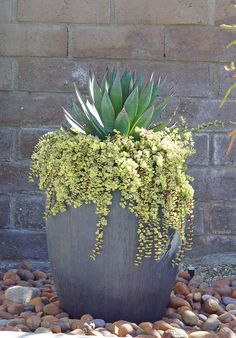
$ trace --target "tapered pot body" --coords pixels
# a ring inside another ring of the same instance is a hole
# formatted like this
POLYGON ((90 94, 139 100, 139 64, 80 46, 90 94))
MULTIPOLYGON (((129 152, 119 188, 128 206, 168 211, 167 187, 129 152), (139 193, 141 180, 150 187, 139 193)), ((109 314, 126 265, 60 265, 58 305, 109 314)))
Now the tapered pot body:
POLYGON ((171 239, 169 249, 158 263, 152 259, 145 259, 139 267, 134 266, 137 243, 137 231, 138 221, 136 217, 126 209, 122 209, 119 204, 120 195, 116 192, 113 196, 113 201, 108 218, 108 224, 104 230, 104 244, 101 253, 94 262, 90 257, 95 241, 96 224, 98 220, 94 205, 84 205, 77 209, 71 207, 65 212, 49 218, 47 222, 47 236, 49 255, 57 291, 63 310, 69 313, 72 318, 79 318, 87 312, 95 318, 102 318, 108 322, 123 319, 134 322, 155 321, 161 318, 164 314, 178 269, 172 266, 171 261, 176 254, 179 242, 178 232, 171 239))

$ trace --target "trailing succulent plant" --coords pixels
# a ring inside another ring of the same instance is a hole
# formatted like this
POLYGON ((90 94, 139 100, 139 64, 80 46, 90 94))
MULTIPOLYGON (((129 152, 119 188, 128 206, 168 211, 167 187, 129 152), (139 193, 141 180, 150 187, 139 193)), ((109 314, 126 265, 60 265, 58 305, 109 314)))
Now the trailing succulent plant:
POLYGON ((80 107, 74 104, 74 117, 65 110, 65 115, 71 126, 70 130, 63 128, 57 131, 48 133, 42 137, 36 147, 32 157, 31 179, 38 179, 39 188, 45 191, 47 200, 46 207, 46 217, 55 215, 59 212, 64 212, 68 206, 79 207, 83 204, 94 203, 99 217, 96 234, 96 243, 91 257, 95 259, 101 252, 109 208, 112 203, 112 193, 118 189, 121 193, 121 206, 126 207, 138 217, 137 236, 138 240, 135 264, 139 265, 143 259, 152 257, 158 261, 169 245, 171 231, 178 230, 181 237, 181 245, 174 262, 179 263, 185 250, 191 247, 192 231, 193 189, 190 183, 192 179, 186 173, 186 159, 194 153, 192 134, 184 123, 180 126, 167 127, 168 119, 156 125, 156 120, 165 109, 169 101, 169 97, 162 99, 159 104, 155 103, 164 81, 154 82, 153 76, 145 83, 142 75, 126 71, 121 75, 119 70, 113 69, 112 73, 107 71, 100 85, 100 87, 93 74, 89 79, 90 100, 85 101, 75 85, 76 92, 80 107))
POLYGON ((100 86, 99 85, 93 73, 89 77, 89 90, 90 100, 85 100, 75 84, 75 90, 80 106, 75 103, 73 105, 73 117, 64 109, 66 118, 74 130, 78 131, 85 134, 90 134, 98 137, 103 140, 109 135, 114 135, 115 130, 120 132, 120 134, 126 136, 130 135, 137 139, 138 135, 135 129, 138 128, 152 129, 154 132, 162 129, 169 123, 169 119, 155 126, 155 122, 167 106, 170 100, 169 96, 164 98, 157 104, 156 100, 160 93, 161 88, 164 82, 161 78, 155 83, 152 74, 149 80, 144 85, 144 78, 143 74, 138 75, 134 72, 130 72, 126 70, 121 74, 119 70, 114 67, 112 71, 107 70, 100 86))

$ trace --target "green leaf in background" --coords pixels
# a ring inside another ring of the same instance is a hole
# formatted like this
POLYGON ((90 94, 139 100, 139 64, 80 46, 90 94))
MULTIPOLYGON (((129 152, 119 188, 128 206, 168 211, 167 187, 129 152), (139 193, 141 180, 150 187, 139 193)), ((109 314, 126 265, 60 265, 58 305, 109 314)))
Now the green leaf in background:
POLYGON ((104 125, 104 127, 107 132, 112 132, 113 130, 114 123, 115 119, 115 112, 111 101, 107 92, 108 91, 105 91, 102 99, 101 106, 101 118, 104 125))
POLYGON ((228 98, 231 93, 236 87, 236 83, 235 83, 231 85, 226 92, 226 93, 220 104, 220 108, 222 108, 226 102, 228 98))
POLYGON ((122 87, 121 85, 120 74, 118 70, 117 73, 113 82, 110 92, 110 99, 112 103, 116 115, 121 111, 123 102, 122 91, 122 87))
POLYGON ((129 117, 127 113, 123 108, 122 111, 117 115, 114 126, 114 129, 118 131, 123 135, 128 135, 129 130, 130 128, 130 124, 129 117))

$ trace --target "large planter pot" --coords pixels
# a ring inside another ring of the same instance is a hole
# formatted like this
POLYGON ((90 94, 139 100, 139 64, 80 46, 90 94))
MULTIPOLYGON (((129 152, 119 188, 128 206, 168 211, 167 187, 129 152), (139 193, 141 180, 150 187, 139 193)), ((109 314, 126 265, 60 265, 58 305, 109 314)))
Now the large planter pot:
POLYGON ((161 318, 164 314, 178 269, 171 265, 171 260, 175 256, 179 242, 178 233, 174 233, 171 239, 169 249, 158 263, 152 259, 145 259, 139 267, 134 266, 134 262, 137 244, 137 218, 126 209, 122 209, 119 204, 120 193, 114 193, 113 201, 108 218, 108 225, 105 229, 103 250, 94 262, 90 257, 95 241, 96 224, 98 219, 96 214, 94 205, 84 205, 78 209, 70 208, 65 212, 49 218, 47 224, 47 236, 49 255, 57 291, 62 307, 73 318, 80 318, 82 314, 89 313, 95 318, 102 318, 108 322, 123 319, 134 322, 149 321, 155 321, 161 318))

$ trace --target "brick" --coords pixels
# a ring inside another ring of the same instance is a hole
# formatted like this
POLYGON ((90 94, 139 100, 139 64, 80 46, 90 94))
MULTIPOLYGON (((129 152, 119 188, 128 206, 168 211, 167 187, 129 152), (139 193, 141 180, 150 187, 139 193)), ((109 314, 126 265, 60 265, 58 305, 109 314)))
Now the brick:
POLYGON ((190 61, 229 61, 234 60, 235 52, 233 48, 226 49, 227 44, 232 41, 235 37, 235 33, 231 31, 224 31, 223 29, 207 26, 209 27, 170 27, 166 28, 166 40, 165 47, 166 45, 165 53, 167 60, 190 61))
POLYGON ((206 24, 208 19, 207 15, 208 13, 207 1, 203 0, 199 0, 195 2, 190 0, 178 0, 180 1, 172 0, 145 0, 147 1, 139 0, 115 0, 115 22, 123 24, 206 24))
POLYGON ((29 128, 25 129, 21 129, 20 132, 19 136, 18 153, 18 158, 21 159, 30 159, 33 152, 34 148, 40 137, 44 134, 50 130, 48 129, 43 129, 41 130, 34 128, 35 129, 29 128))
POLYGON ((8 160, 12 157, 12 153, 14 144, 14 129, 8 128, 0 128, 0 141, 1 139, 0 146, 0 159, 3 160, 8 160))
MULTIPOLYGON (((100 82, 102 78, 107 66, 112 64, 112 62, 104 61, 73 61, 62 59, 51 60, 49 59, 21 59, 19 62, 19 67, 18 88, 21 90, 60 92, 74 92, 73 82, 76 82, 81 91, 86 91, 87 87, 89 70, 92 69, 100 82)), ((165 91, 167 93, 174 91, 177 96, 207 97, 209 90, 209 68, 207 64, 181 64, 154 62, 127 61, 120 63, 120 69, 129 68, 139 72, 143 72, 146 76, 150 76, 153 71, 156 77, 167 77, 165 91)))
POLYGON ((233 146, 230 153, 226 156, 226 152, 229 145, 230 140, 228 134, 216 134, 215 136, 214 134, 213 145, 213 160, 215 165, 228 165, 235 166, 236 164, 236 146, 233 146))
POLYGON ((5 194, 6 193, 11 193, 29 191, 36 191, 36 187, 35 184, 29 182, 29 171, 30 169, 28 164, 26 164, 18 162, 0 162, 0 185, 1 193, 5 194))
POLYGON ((20 93, 16 94, 0 93, 0 99, 1 103, 0 108, 0 125, 29 126, 36 126, 60 125, 63 121, 64 116, 61 107, 62 106, 68 107, 69 103, 71 103, 73 99, 68 96, 52 94, 36 94, 20 93))
POLYGON ((207 205, 205 205, 202 203, 196 202, 194 208, 194 219, 193 224, 194 234, 200 235, 198 234, 204 234, 205 228, 207 227, 208 221, 208 210, 207 205))
POLYGON ((215 25, 218 26, 221 24, 235 24, 236 7, 235 9, 232 4, 235 3, 236 3, 234 0, 216 0, 215 9, 215 25))
POLYGON ((194 136, 194 141, 196 152, 193 156, 189 158, 188 163, 191 165, 198 165, 205 166, 209 165, 209 135, 205 134, 197 134, 195 135, 194 136))
POLYGON ((57 25, 29 24, 0 24, 0 55, 5 56, 67 56, 67 32, 66 27, 57 25))
POLYGON ((11 1, 9 0, 0 0, 0 22, 10 22, 11 20, 11 1))
POLYGON ((236 235, 236 226, 235 222, 236 214, 236 208, 234 204, 231 205, 229 204, 226 205, 225 202, 221 203, 213 204, 212 211, 211 226, 211 230, 213 234, 225 234, 236 235))
POLYGON ((43 261, 48 259, 46 236, 44 232, 28 231, 23 232, 18 230, 0 230, 0 237, 1 238, 0 245, 0 261, 6 260, 10 261, 25 260, 39 260, 43 261))
POLYGON ((206 64, 190 64, 172 63, 152 62, 129 61, 125 62, 121 62, 121 67, 128 67, 129 69, 144 73, 148 77, 154 72, 156 78, 162 77, 162 78, 166 77, 166 82, 163 91, 165 94, 169 94, 173 92, 176 96, 201 97, 208 97, 209 87, 209 66, 206 64))
POLYGON ((209 235, 205 234, 203 235, 195 236, 194 239, 193 244, 193 248, 187 255, 188 258, 197 258, 202 257, 208 255, 214 255, 214 259, 216 254, 222 254, 226 255, 227 253, 231 254, 229 253, 235 254, 236 248, 236 236, 214 235, 209 235))
POLYGON ((49 91, 52 92, 74 92, 73 82, 75 82, 81 91, 87 90, 89 70, 92 69, 100 81, 104 75, 107 65, 110 63, 106 61, 74 61, 63 59, 21 59, 19 62, 19 67, 18 88, 21 90, 27 90, 45 92, 49 91))
POLYGON ((230 99, 223 109, 220 109, 219 106, 221 101, 213 99, 199 99, 201 100, 195 99, 189 99, 181 99, 179 105, 178 109, 179 115, 183 115, 186 119, 190 127, 197 127, 199 124, 206 123, 217 120, 219 120, 225 123, 224 128, 216 127, 212 127, 208 129, 204 129, 203 132, 208 131, 210 132, 217 131, 215 132, 230 131, 233 129, 232 124, 228 121, 235 121, 235 102, 230 99))
POLYGON ((0 58, 0 90, 4 90, 11 89, 13 80, 13 73, 12 64, 11 60, 3 58, 0 58))
POLYGON ((10 202, 8 197, 2 196, 0 198, 0 228, 6 228, 10 226, 10 202))
POLYGON ((44 207, 45 203, 43 198, 41 197, 33 197, 27 196, 27 197, 19 195, 16 199, 15 210, 15 224, 16 228, 28 229, 35 230, 44 228, 45 224, 43 217, 44 215, 44 207))
POLYGON ((109 0, 55 0, 51 1, 45 0, 19 0, 18 3, 17 20, 20 21, 48 22, 77 23, 92 23, 96 24, 103 23, 109 23, 110 12, 109 5, 109 0))
POLYGON ((149 59, 154 59, 158 60, 163 59, 164 51, 164 41, 163 28, 156 26, 144 26, 140 27, 134 26, 111 26, 89 27, 73 26, 71 31, 72 35, 71 55, 77 57, 94 57, 94 56, 102 58, 126 58, 149 59))
POLYGON ((221 200, 236 199, 236 192, 235 188, 236 180, 236 168, 228 167, 222 167, 218 168, 214 167, 210 167, 206 168, 191 168, 188 173, 195 178, 192 184, 195 190, 196 200, 203 202, 207 202, 211 200, 221 200))

